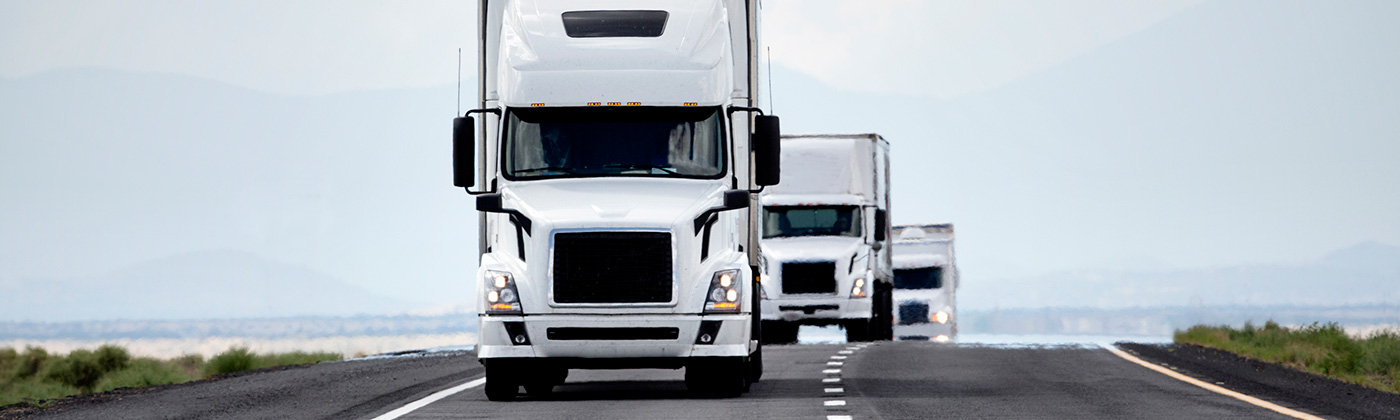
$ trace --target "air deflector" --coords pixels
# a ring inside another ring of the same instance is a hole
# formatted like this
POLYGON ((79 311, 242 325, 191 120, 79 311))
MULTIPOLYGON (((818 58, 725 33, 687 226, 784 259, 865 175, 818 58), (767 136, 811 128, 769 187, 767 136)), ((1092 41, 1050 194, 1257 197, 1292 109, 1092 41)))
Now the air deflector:
POLYGON ((659 37, 663 32, 670 13, 663 11, 644 11, 640 10, 624 11, 570 11, 562 14, 564 28, 568 36, 574 38, 613 37, 659 37))

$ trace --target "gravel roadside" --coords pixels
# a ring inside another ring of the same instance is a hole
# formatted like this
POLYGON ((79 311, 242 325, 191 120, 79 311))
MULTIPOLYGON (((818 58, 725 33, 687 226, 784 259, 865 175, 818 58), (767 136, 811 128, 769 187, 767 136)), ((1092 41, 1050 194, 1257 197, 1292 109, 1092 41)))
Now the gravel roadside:
POLYGON ((1400 419, 1400 395, 1385 392, 1309 373, 1298 371, 1278 364, 1248 359, 1228 352, 1192 345, 1162 345, 1119 342, 1118 347, 1147 361, 1175 368, 1181 372, 1207 382, 1291 408, 1330 418, 1357 419, 1400 419))

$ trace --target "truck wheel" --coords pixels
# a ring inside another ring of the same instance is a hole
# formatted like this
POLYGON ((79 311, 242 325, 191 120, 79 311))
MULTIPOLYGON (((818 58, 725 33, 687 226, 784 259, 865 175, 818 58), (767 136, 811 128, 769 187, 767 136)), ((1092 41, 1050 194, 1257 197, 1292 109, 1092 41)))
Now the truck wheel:
POLYGON ((845 330, 847 342, 861 342, 870 341, 870 334, 872 319, 852 319, 844 322, 843 325, 845 330))
POLYGON ((688 389, 701 396, 716 398, 732 398, 741 395, 746 384, 746 377, 748 373, 742 357, 726 357, 713 360, 695 361, 685 367, 685 382, 688 389))
POLYGON ((484 363, 486 368, 486 382, 484 388, 485 393, 488 399, 492 401, 511 401, 515 399, 518 394, 520 385, 514 379, 499 362, 494 362, 488 361, 484 363))
POLYGON ((874 338, 883 341, 889 341, 893 339, 893 309, 892 286, 882 285, 877 283, 876 287, 877 293, 879 312, 877 312, 878 328, 874 338))

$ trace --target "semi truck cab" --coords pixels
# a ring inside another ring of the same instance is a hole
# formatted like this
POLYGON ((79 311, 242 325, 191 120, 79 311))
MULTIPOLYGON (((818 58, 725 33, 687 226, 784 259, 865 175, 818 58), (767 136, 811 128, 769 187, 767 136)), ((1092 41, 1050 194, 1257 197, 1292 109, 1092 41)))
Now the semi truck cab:
POLYGON ((778 119, 758 109, 757 2, 740 0, 596 0, 590 1, 480 0, 479 107, 454 120, 454 184, 475 196, 479 220, 480 263, 471 280, 477 284, 479 335, 476 354, 486 369, 485 393, 490 400, 513 400, 522 387, 531 394, 547 394, 574 369, 685 368, 687 386, 700 393, 736 397, 762 375, 755 269, 759 258, 751 206, 758 189, 778 183, 778 119))

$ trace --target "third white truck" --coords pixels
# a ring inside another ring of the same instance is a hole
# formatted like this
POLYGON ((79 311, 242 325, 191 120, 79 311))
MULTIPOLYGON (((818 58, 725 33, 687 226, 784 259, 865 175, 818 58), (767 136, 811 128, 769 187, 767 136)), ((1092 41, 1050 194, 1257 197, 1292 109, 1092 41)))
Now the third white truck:
POLYGON ((918 225, 903 225, 894 227, 894 265, 895 269, 894 298, 897 308, 896 313, 895 336, 902 340, 930 340, 944 342, 954 339, 957 335, 956 290, 959 284, 959 274, 955 261, 954 246, 954 229, 951 223, 918 225))

